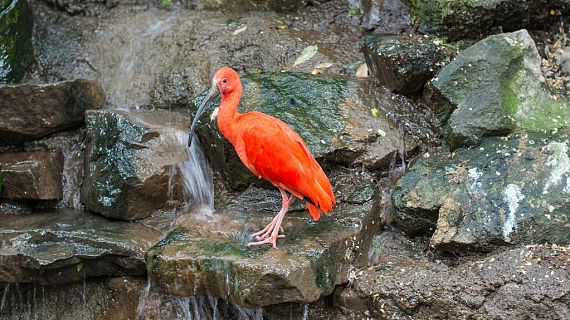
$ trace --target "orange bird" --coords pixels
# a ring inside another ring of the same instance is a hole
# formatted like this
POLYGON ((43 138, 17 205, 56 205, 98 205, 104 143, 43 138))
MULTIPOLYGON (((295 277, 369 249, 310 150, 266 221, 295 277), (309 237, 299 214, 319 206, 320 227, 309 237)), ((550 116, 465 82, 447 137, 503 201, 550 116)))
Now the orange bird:
POLYGON ((280 211, 267 226, 258 232, 252 234, 258 241, 249 243, 248 246, 254 245, 271 244, 275 249, 277 239, 285 236, 278 233, 283 231, 281 225, 288 208, 295 198, 304 200, 312 218, 316 221, 320 218, 321 212, 328 213, 336 203, 329 180, 318 163, 311 154, 301 137, 285 123, 278 119, 269 115, 258 112, 239 113, 237 109, 242 93, 242 86, 241 81, 236 71, 228 67, 222 67, 214 76, 212 85, 207 96, 200 105, 193 120, 189 134, 188 146, 191 146, 193 136, 199 117, 207 107, 218 95, 222 96, 217 118, 218 128, 234 147, 240 159, 253 174, 270 182, 281 191, 282 199, 282 206, 280 211))

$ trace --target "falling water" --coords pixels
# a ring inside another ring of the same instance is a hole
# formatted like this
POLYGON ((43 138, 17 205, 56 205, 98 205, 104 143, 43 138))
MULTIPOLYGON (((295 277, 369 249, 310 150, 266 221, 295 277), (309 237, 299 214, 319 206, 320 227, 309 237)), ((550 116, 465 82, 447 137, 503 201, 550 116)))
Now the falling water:
POLYGON ((193 204, 213 211, 214 203, 214 193, 212 173, 208 165, 204 154, 201 148, 200 142, 196 139, 191 148, 187 148, 188 136, 187 132, 175 131, 176 139, 180 146, 184 146, 188 156, 186 161, 177 164, 175 168, 175 173, 180 174, 186 198, 193 204))

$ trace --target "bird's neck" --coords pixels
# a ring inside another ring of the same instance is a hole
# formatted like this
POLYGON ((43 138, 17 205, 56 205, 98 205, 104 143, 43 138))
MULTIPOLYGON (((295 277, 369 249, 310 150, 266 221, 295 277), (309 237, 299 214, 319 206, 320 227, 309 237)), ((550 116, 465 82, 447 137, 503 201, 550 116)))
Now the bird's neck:
POLYGON ((241 97, 241 90, 235 90, 227 94, 222 95, 222 98, 217 117, 218 126, 223 135, 233 144, 236 133, 236 124, 241 114, 237 110, 238 105, 241 97))

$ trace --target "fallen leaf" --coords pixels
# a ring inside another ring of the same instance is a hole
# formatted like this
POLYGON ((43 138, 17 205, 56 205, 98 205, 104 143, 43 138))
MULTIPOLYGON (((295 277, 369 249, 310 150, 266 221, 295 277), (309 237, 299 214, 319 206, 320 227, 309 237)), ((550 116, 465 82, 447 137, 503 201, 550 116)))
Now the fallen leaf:
POLYGON ((361 8, 354 8, 350 9, 347 15, 349 17, 357 16, 361 16, 362 14, 361 10, 359 9, 361 8))
POLYGON ((83 262, 81 262, 77 264, 76 267, 76 271, 79 272, 81 271, 83 266, 83 262))
POLYGON ((210 116, 210 121, 213 121, 217 116, 219 111, 219 107, 216 107, 213 111, 210 116))
POLYGON ((293 67, 294 67, 299 64, 301 64, 309 60, 317 53, 318 49, 319 48, 315 45, 313 46, 308 46, 304 48, 301 54, 295 61, 293 67))
POLYGON ((366 64, 364 63, 365 64, 361 64, 356 71, 355 75, 357 76, 355 77, 362 77, 360 78, 368 77, 368 68, 366 64))
POLYGON ((320 74, 323 69, 326 69, 332 67, 333 64, 331 63, 320 63, 318 64, 317 64, 311 73, 315 75, 318 74, 320 74))
POLYGON ((371 108, 371 112, 373 116, 377 118, 378 116, 379 118, 379 110, 377 108, 373 108, 372 110, 371 108))
POLYGON ((247 29, 247 26, 244 26, 234 31, 232 34, 234 36, 239 35, 237 34, 241 33, 247 29))
POLYGON ((286 29, 289 27, 286 25, 277 25, 276 28, 282 30, 286 29))

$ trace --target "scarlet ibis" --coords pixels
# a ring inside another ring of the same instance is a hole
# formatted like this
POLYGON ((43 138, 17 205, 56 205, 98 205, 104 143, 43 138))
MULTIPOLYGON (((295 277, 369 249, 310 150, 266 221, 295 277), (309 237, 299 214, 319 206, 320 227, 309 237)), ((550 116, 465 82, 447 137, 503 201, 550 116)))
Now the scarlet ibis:
POLYGON ((203 112, 217 96, 221 95, 221 101, 217 117, 217 123, 221 132, 234 147, 240 159, 251 172, 260 178, 266 179, 280 190, 282 198, 282 206, 280 211, 266 227, 250 236, 257 238, 258 242, 250 242, 248 246, 271 244, 275 249, 277 238, 284 237, 281 225, 288 208, 295 198, 305 201, 310 214, 315 221, 319 220, 321 212, 328 214, 336 202, 329 180, 311 153, 301 137, 284 122, 272 116, 258 112, 239 113, 237 109, 242 93, 242 84, 239 76, 236 71, 228 67, 223 67, 217 71, 213 79, 212 85, 206 97, 199 106, 190 128, 188 146, 190 147, 198 119, 203 112))

